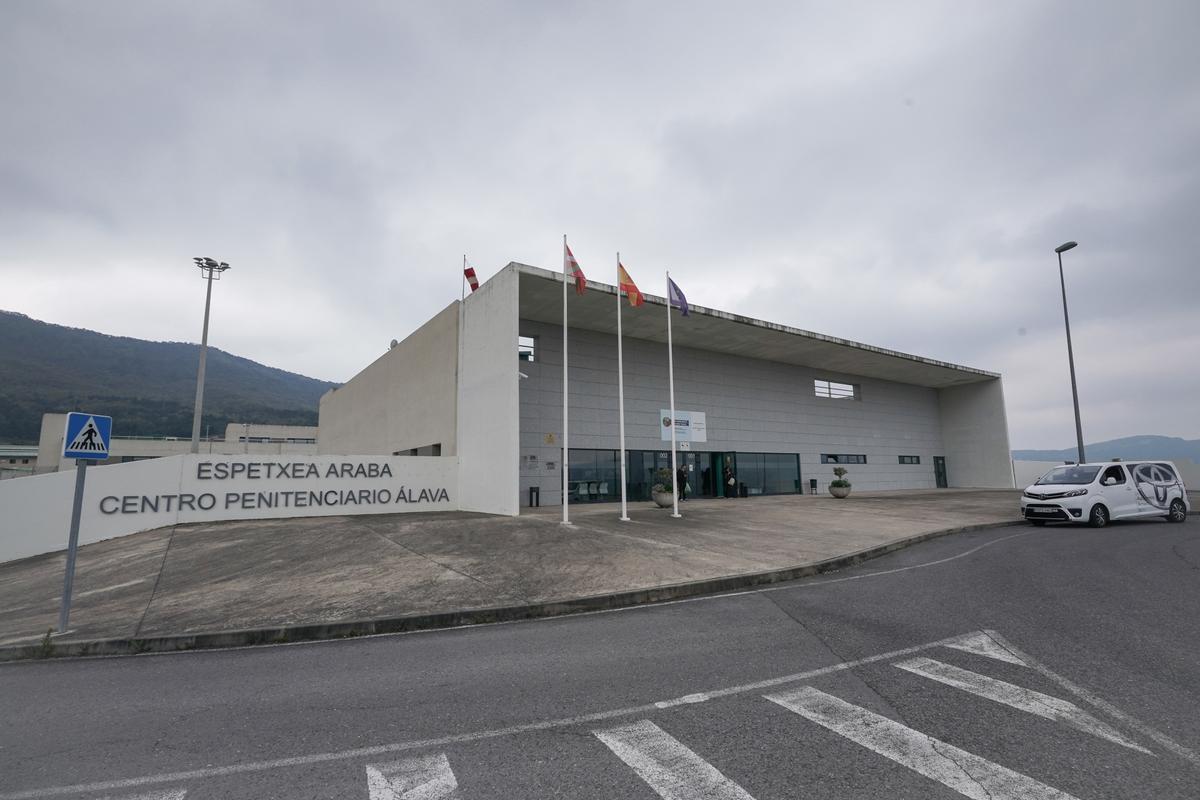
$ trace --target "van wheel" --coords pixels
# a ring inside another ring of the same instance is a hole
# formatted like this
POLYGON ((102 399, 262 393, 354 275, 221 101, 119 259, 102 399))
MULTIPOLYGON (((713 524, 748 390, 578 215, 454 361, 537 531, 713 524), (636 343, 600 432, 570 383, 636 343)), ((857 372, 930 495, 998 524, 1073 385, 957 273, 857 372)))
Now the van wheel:
POLYGON ((1176 499, 1171 502, 1167 518, 1169 522, 1177 523, 1181 523, 1185 521, 1187 516, 1187 511, 1182 499, 1176 499))
POLYGON ((1109 513, 1106 507, 1101 504, 1097 504, 1092 508, 1089 518, 1089 525, 1094 528, 1102 528, 1107 526, 1109 522, 1109 513))
POLYGON ((1033 526, 1040 527, 1044 526, 1047 520, 1034 519, 1028 520, 1033 526))

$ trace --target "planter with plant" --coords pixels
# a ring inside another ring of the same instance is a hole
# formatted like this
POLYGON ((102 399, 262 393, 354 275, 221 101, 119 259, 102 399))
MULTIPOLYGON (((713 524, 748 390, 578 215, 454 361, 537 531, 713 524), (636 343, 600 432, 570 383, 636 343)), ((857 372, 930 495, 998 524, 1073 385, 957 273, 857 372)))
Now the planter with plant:
POLYGON ((671 470, 666 467, 656 470, 651 491, 652 498, 658 507, 665 508, 673 506, 674 499, 673 492, 673 476, 671 470))
POLYGON ((835 497, 841 499, 847 497, 851 490, 851 483, 843 477, 848 473, 846 469, 842 467, 836 467, 832 470, 836 478, 829 485, 830 494, 835 497))

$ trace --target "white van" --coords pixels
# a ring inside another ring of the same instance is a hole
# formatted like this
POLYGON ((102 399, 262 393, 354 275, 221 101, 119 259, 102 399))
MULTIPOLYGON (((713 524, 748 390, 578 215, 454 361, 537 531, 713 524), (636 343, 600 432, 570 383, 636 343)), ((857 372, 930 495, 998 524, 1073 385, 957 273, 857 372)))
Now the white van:
POLYGON ((1108 462, 1065 465, 1052 469, 1024 490, 1021 500, 1022 516, 1036 526, 1050 521, 1084 523, 1100 529, 1113 520, 1160 516, 1177 523, 1184 522, 1190 509, 1187 491, 1173 463, 1164 461, 1117 463, 1108 462))

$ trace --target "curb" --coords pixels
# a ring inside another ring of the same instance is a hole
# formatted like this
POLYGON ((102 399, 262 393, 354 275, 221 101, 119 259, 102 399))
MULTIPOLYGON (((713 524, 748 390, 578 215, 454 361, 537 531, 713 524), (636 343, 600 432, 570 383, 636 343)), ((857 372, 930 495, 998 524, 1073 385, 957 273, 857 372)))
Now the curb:
POLYGON ((789 581, 840 570, 931 539, 959 533, 1022 525, 1024 519, 937 530, 816 562, 775 570, 735 575, 599 595, 510 606, 491 607, 344 622, 305 624, 178 635, 105 639, 0 647, 0 663, 77 657, 120 656, 317 641, 450 628, 560 616, 659 603, 789 581))

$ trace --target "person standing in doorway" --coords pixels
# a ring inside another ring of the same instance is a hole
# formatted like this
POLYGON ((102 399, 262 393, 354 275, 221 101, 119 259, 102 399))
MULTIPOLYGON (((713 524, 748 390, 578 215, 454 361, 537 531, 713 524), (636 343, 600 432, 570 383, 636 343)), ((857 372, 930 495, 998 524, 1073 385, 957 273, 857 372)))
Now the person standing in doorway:
POLYGON ((736 497, 736 479, 730 466, 727 463, 724 467, 723 474, 724 497, 736 497))
POLYGON ((680 501, 686 500, 688 474, 686 465, 681 465, 677 467, 676 478, 676 484, 678 488, 678 496, 680 501))

